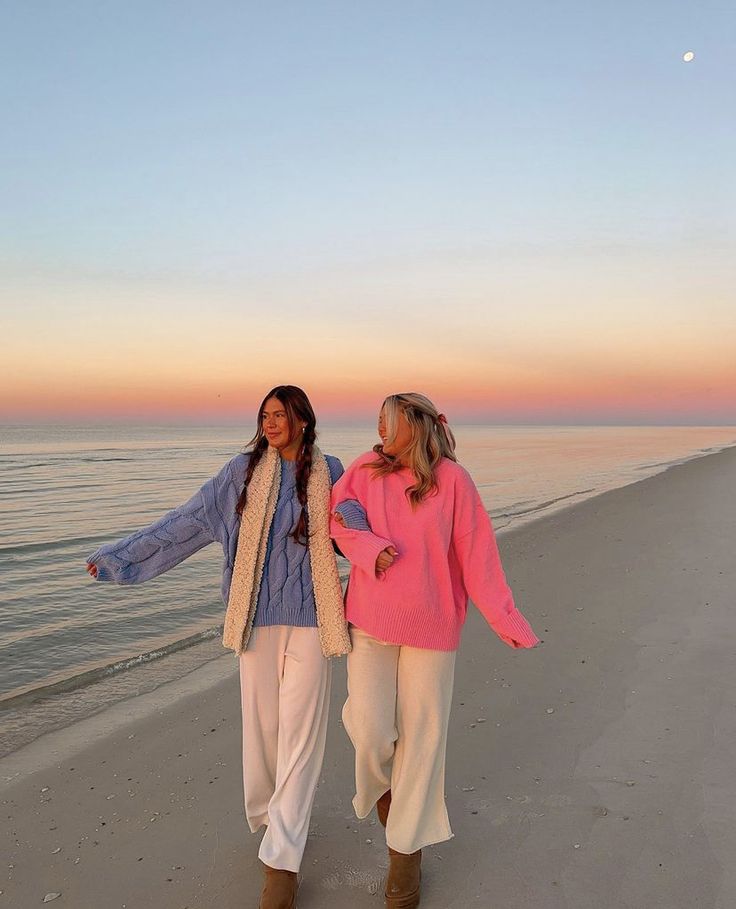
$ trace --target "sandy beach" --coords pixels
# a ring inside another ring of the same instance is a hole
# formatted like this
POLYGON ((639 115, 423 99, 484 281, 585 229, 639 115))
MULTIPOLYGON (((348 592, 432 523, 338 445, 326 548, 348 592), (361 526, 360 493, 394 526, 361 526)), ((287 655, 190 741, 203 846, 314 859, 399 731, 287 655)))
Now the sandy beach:
MULTIPOLYGON (((447 803, 456 838, 424 852, 424 908, 503 907, 507 909, 732 909, 736 904, 736 823, 736 640, 734 615, 736 580, 736 448, 688 462, 502 535, 499 546, 518 603, 545 643, 533 652, 515 652, 501 644, 472 607, 458 659, 448 755, 447 803)), ((249 834, 242 812, 239 703, 235 660, 227 654, 184 678, 36 741, 0 761, 3 812, 1 906, 26 909, 57 893, 53 906, 250 909, 257 906, 262 877, 256 855, 260 837, 249 834)), ((386 859, 382 830, 374 818, 358 823, 352 813, 352 752, 339 720, 345 685, 344 660, 335 666, 327 753, 303 869, 299 909, 380 907, 386 859)))

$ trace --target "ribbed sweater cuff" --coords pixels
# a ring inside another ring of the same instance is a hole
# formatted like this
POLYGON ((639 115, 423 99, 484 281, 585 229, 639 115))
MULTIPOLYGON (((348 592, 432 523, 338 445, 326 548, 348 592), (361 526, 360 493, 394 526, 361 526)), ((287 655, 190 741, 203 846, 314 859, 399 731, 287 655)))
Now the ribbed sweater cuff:
POLYGON ((345 526, 354 530, 361 530, 370 531, 370 526, 367 520, 365 511, 361 505, 355 500, 345 500, 335 507, 335 512, 339 513, 343 518, 345 522, 345 526))
POLYGON ((393 545, 390 541, 374 536, 371 532, 371 538, 366 541, 366 552, 369 554, 364 566, 366 571, 375 573, 375 565, 378 557, 384 550, 393 545))
POLYGON ((96 581, 114 581, 114 575, 112 571, 104 565, 104 555, 101 554, 101 550, 99 549, 86 558, 87 563, 95 564, 97 571, 96 581))
POLYGON ((515 648, 531 648, 537 645, 540 641, 525 618, 517 609, 506 614, 493 623, 494 630, 504 642, 515 648))
POLYGON ((354 530, 350 528, 342 528, 334 521, 332 535, 344 556, 356 567, 371 574, 375 574, 375 566, 378 555, 386 548, 393 545, 391 541, 378 537, 369 531, 354 530))

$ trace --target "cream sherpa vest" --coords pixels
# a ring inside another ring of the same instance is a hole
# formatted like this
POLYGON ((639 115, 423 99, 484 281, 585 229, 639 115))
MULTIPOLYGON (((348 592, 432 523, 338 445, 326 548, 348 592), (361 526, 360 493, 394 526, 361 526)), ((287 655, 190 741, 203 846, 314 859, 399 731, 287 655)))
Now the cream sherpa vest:
MULTIPOLYGON (((233 573, 224 624, 223 644, 239 654, 246 648, 251 632, 264 565, 268 538, 277 503, 281 478, 281 459, 278 450, 268 447, 255 469, 249 484, 246 505, 242 516, 233 573)), ((320 641, 324 656, 331 657, 348 653, 351 647, 344 614, 342 591, 329 532, 330 497, 331 487, 329 468, 323 454, 314 446, 312 466, 307 486, 307 506, 309 530, 308 543, 320 641)))

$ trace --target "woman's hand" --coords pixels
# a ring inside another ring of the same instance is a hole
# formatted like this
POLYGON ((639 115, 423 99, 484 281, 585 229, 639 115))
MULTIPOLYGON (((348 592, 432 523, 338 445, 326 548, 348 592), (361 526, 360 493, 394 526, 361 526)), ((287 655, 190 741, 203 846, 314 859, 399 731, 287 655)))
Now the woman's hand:
POLYGON ((376 572, 382 572, 387 570, 393 563, 398 554, 397 550, 393 546, 389 546, 380 552, 376 560, 376 572))
POLYGON ((98 575, 97 567, 94 563, 88 562, 86 565, 86 571, 91 577, 96 579, 98 575))
POLYGON ((340 512, 333 512, 333 517, 337 523, 344 527, 346 526, 344 518, 340 512))

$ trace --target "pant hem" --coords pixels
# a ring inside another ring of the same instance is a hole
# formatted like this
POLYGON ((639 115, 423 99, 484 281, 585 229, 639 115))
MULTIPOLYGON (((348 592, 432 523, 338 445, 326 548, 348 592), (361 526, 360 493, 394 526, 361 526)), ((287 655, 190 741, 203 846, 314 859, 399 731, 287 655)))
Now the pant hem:
POLYGON ((258 858, 263 864, 275 870, 281 870, 299 873, 302 861, 283 859, 276 857, 265 857, 259 849, 258 858))
POLYGON ((252 819, 250 818, 246 818, 251 833, 256 833, 263 827, 268 827, 268 815, 264 814, 252 819))
POLYGON ((387 845, 395 851, 404 854, 411 854, 426 847, 448 841, 454 837, 454 833, 448 830, 448 834, 439 839, 433 838, 425 842, 421 842, 417 845, 413 845, 411 849, 408 850, 400 849, 388 842, 388 837, 387 840, 387 845))
MULTIPOLYGON (((357 795, 352 799, 352 804, 355 814, 358 819, 362 820, 368 817, 375 807, 377 803, 378 799, 371 804, 364 814, 360 813, 356 803, 357 795)), ((386 792, 390 787, 388 785, 386 792)))

